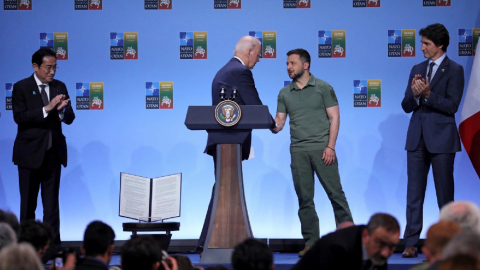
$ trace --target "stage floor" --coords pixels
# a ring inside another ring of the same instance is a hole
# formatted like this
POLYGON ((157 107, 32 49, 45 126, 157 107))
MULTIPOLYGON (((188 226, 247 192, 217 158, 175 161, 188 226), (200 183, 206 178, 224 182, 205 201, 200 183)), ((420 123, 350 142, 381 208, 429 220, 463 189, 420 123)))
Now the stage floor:
MULTIPOLYGON (((419 254, 418 258, 402 258, 400 253, 396 253, 391 256, 388 261, 389 266, 389 270, 408 270, 416 264, 423 262, 424 258, 423 254, 419 254)), ((298 262, 299 258, 297 253, 274 253, 274 258, 275 270, 286 270, 291 269, 292 266, 298 262)), ((210 264, 208 265, 204 265, 200 264, 200 256, 197 254, 185 254, 177 253, 171 255, 181 255, 189 257, 193 264, 197 266, 201 266, 205 268, 209 266, 215 266, 210 264)), ((110 265, 120 265, 120 255, 113 255, 110 265)), ((231 265, 223 265, 230 269, 232 269, 231 265)))

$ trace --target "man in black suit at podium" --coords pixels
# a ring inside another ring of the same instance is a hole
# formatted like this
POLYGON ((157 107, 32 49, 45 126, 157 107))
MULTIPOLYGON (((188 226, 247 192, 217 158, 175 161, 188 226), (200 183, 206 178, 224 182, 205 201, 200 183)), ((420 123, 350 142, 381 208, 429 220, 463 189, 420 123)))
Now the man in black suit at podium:
MULTIPOLYGON (((228 63, 219 70, 213 80, 212 85, 212 105, 216 105, 221 102, 220 93, 222 87, 225 91, 225 96, 228 98, 232 96, 233 89, 236 89, 236 95, 235 102, 241 105, 263 105, 260 99, 256 88, 251 70, 260 59, 261 53, 261 44, 255 37, 249 36, 244 36, 238 42, 235 47, 235 53, 228 63)), ((216 142, 222 141, 222 137, 229 136, 234 136, 243 138, 242 149, 242 160, 247 160, 250 154, 251 140, 251 130, 247 131, 229 132, 228 133, 220 131, 216 132, 209 132, 205 153, 213 156, 215 166, 216 162, 216 142)), ((214 186, 200 238, 194 252, 198 253, 202 252, 208 231, 213 201, 214 186)))

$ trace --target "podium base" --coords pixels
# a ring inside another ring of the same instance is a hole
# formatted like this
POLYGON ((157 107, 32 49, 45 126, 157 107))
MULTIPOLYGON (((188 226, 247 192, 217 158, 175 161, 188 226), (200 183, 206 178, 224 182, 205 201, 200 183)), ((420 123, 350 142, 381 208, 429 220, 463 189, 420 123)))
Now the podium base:
POLYGON ((231 257, 234 249, 224 249, 216 248, 214 249, 204 249, 200 262, 202 264, 230 264, 231 262, 231 257))

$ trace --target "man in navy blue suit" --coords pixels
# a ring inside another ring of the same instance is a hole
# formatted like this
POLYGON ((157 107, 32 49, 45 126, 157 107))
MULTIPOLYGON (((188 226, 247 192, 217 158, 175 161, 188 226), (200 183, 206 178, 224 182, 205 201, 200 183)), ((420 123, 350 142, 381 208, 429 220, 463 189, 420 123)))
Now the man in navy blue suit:
POLYGON ((417 251, 416 246, 423 226, 423 206, 428 174, 431 164, 436 189, 437 201, 439 208, 454 200, 454 179, 453 174, 455 153, 461 150, 459 134, 455 120, 455 116, 462 98, 464 87, 464 71, 462 66, 451 60, 445 55, 449 44, 449 33, 443 25, 436 23, 420 30, 422 45, 421 49, 428 60, 414 66, 411 71, 402 105, 403 110, 407 113, 413 112, 408 129, 406 142, 408 179, 406 216, 407 220, 404 236, 406 249, 401 256, 406 257, 417 257, 417 251))
MULTIPOLYGON (((260 60, 261 48, 261 44, 255 37, 249 36, 244 36, 238 42, 235 47, 235 53, 228 63, 219 70, 213 80, 212 85, 212 105, 216 105, 221 102, 220 93, 222 87, 225 91, 225 96, 228 98, 232 96, 233 88, 237 91, 235 102, 241 105, 263 105, 259 97, 255 84, 251 70, 260 60)), ((205 153, 213 156, 214 164, 216 163, 216 144, 224 141, 226 136, 230 137, 234 136, 243 140, 242 147, 242 160, 247 160, 250 154, 251 140, 251 130, 243 130, 234 132, 230 131, 228 133, 220 131, 209 131, 205 153)), ((213 200, 213 189, 212 194, 204 224, 195 252, 202 252, 209 226, 213 200)))

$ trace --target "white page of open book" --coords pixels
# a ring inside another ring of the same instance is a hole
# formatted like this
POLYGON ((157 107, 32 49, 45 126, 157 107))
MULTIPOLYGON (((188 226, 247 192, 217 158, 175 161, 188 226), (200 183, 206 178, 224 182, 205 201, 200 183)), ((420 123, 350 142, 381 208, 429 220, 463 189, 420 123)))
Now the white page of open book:
POLYGON ((155 219, 159 218, 162 219, 166 219, 180 216, 181 185, 181 174, 173 174, 175 175, 166 176, 153 179, 152 190, 152 218, 155 219))
POLYGON ((150 183, 150 178, 142 177, 124 173, 121 173, 121 180, 120 207, 120 216, 122 216, 136 219, 145 218, 149 217, 149 205, 150 183))

